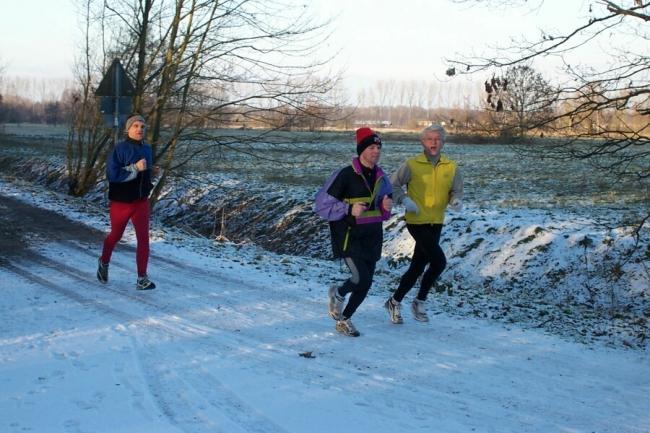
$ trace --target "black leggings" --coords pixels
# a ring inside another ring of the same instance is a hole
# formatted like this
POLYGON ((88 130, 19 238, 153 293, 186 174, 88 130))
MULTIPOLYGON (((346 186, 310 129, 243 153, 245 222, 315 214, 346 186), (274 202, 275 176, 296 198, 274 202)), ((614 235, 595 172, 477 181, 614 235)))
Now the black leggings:
POLYGON ((368 260, 357 257, 346 257, 344 260, 352 274, 350 278, 344 282, 342 286, 337 289, 341 296, 346 296, 349 292, 351 295, 345 308, 342 313, 343 318, 347 319, 351 318, 355 311, 359 307, 366 297, 371 286, 376 265, 376 261, 368 260))
POLYGON ((436 280, 444 270, 446 266, 446 258, 439 244, 440 237, 443 224, 407 224, 407 228, 409 232, 415 240, 415 246, 414 251, 409 268, 401 278, 398 288, 392 296, 399 303, 415 284, 427 265, 429 265, 421 280, 420 289, 416 298, 422 301, 426 300, 428 293, 436 280))

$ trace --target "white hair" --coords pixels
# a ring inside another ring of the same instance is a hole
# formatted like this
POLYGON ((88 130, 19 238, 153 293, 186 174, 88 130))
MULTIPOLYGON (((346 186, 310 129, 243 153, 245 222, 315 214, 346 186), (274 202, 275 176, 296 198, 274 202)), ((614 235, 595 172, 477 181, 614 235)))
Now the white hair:
POLYGON ((444 142, 446 137, 446 132, 443 126, 435 123, 428 126, 422 130, 421 134, 421 138, 424 138, 425 134, 429 132, 433 132, 438 133, 442 141, 444 142))

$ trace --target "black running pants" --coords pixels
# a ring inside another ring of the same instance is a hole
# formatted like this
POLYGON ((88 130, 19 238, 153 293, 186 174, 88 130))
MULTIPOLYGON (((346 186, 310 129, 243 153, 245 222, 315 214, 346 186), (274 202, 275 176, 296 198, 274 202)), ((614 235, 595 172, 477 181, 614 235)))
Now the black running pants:
POLYGON ((372 284, 373 277, 376 265, 376 261, 355 257, 346 257, 345 262, 350 270, 351 274, 350 278, 344 282, 342 286, 337 289, 341 296, 345 296, 349 293, 351 293, 348 303, 342 313, 342 316, 347 319, 351 318, 355 311, 359 307, 366 297, 372 284))
POLYGON ((418 278, 422 275, 420 286, 417 296, 417 299, 424 301, 434 283, 446 267, 446 258, 439 244, 443 224, 407 224, 407 229, 414 239, 415 243, 414 251, 409 268, 401 278, 398 288, 392 296, 396 301, 400 302, 416 283, 418 278))

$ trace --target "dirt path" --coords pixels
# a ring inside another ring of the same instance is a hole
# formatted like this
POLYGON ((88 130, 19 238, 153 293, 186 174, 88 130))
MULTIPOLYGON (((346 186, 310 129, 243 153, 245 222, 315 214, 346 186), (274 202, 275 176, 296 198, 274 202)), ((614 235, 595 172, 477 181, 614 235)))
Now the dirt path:
POLYGON ((87 244, 96 244, 99 252, 104 233, 77 223, 55 212, 36 207, 0 193, 0 257, 20 256, 25 254, 28 248, 42 242, 69 240, 73 239, 87 244))

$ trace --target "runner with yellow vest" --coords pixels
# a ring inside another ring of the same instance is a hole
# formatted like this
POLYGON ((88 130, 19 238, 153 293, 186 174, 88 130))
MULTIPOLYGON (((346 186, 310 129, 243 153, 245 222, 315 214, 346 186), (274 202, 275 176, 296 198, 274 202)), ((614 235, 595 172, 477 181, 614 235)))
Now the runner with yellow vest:
POLYGON ((385 303, 392 323, 399 324, 403 323, 400 309, 401 301, 416 283, 418 278, 422 275, 419 292, 411 304, 411 310, 416 320, 426 322, 428 318, 424 306, 429 291, 446 266, 446 258, 439 244, 447 205, 455 211, 460 211, 462 207, 463 191, 463 179, 456 163, 440 153, 443 147, 446 134, 444 128, 437 124, 433 124, 422 131, 420 140, 423 147, 423 153, 409 159, 403 163, 390 179, 393 187, 393 198, 396 204, 403 204, 406 210, 405 218, 409 232, 415 240, 415 245, 409 268, 404 274, 396 291, 385 303), (405 195, 403 188, 405 185, 407 190, 405 195))

